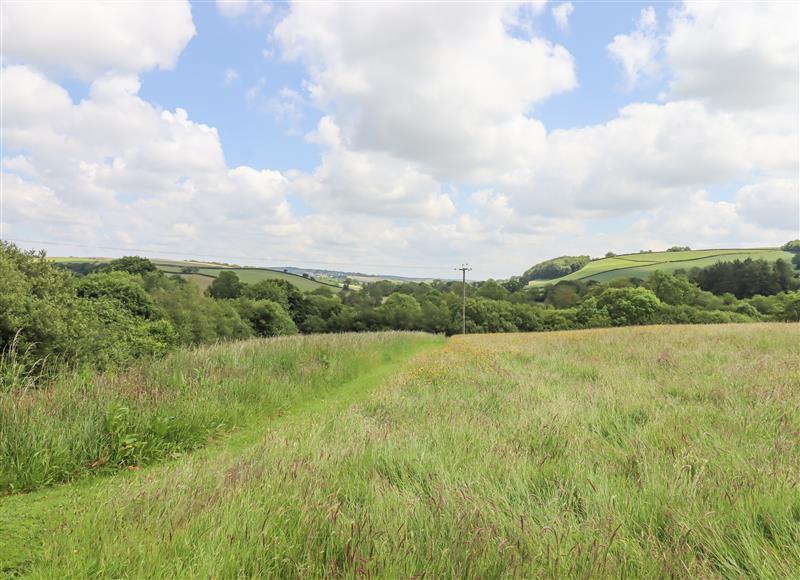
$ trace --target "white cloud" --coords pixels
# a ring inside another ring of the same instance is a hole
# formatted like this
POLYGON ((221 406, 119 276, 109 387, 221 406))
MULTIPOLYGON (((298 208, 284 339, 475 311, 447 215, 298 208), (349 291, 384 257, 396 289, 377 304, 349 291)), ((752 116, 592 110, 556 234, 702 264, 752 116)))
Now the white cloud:
POLYGON ((156 68, 173 69, 178 57, 195 33, 189 2, 176 1, 155 3, 106 3, 94 2, 82 3, 79 8, 67 2, 23 2, 2 4, 3 64, 23 63, 45 70, 66 71, 88 81, 106 72, 121 73, 134 73, 156 68))
POLYGON ((258 24, 271 13, 272 7, 270 3, 262 0, 216 0, 216 5, 219 13, 228 18, 236 18, 246 16, 254 22, 258 24))
POLYGON ((7 89, 3 103, 5 149, 29 152, 2 160, 4 170, 22 174, 4 176, 9 192, 5 207, 14 206, 15 227, 34 232, 58 223, 63 225, 64 233, 89 242, 115 236, 138 244, 192 237, 190 229, 172 224, 204 224, 204 235, 239 236, 241 230, 257 231, 266 224, 284 224, 293 220, 284 196, 288 181, 279 172, 242 167, 228 169, 216 129, 191 121, 186 110, 160 110, 139 97, 136 77, 103 77, 92 83, 88 98, 74 105, 65 90, 29 67, 17 66, 3 69, 7 89), (88 223, 85 216, 91 216, 97 225, 93 232, 68 226, 88 223), (39 99, 30 99, 31 94, 41 95, 39 99))
POLYGON ((575 9, 571 2, 565 2, 552 8, 552 14, 555 22, 558 27, 563 30, 567 30, 569 23, 569 18, 575 9))
POLYGON ((791 235, 796 237, 800 232, 800 186, 797 179, 774 179, 742 187, 738 192, 735 201, 738 213, 748 222, 769 229, 786 230, 791 235))
POLYGON ((790 2, 727 3, 690 2, 684 4, 673 17, 666 43, 666 56, 673 73, 671 88, 672 95, 679 98, 701 98, 716 106, 743 110, 768 107, 788 107, 797 113, 799 68, 798 61, 798 4, 790 2))
POLYGON ((658 33, 658 26, 656 12, 652 7, 647 7, 641 11, 635 30, 629 34, 616 35, 607 48, 611 56, 622 65, 625 75, 628 88, 632 90, 642 78, 655 76, 659 70, 658 59, 661 43, 661 39, 658 33))
POLYGON ((276 27, 274 35, 285 58, 301 60, 309 73, 309 95, 321 109, 335 113, 339 125, 355 150, 380 150, 418 163, 438 179, 487 178, 499 169, 522 165, 542 151, 546 131, 540 122, 527 116, 534 104, 576 86, 573 59, 565 49, 538 37, 522 38, 510 35, 507 24, 520 18, 518 5, 502 4, 416 4, 412 6, 385 4, 292 4, 290 14, 276 27))
POLYGON ((240 76, 237 70, 233 68, 227 68, 224 72, 224 81, 225 85, 230 85, 239 80, 240 76))
MULTIPOLYGON (((671 13, 659 27, 654 9, 643 11, 630 38, 642 35, 646 50, 617 45, 620 62, 636 83, 656 76, 672 83, 663 103, 631 103, 605 123, 548 132, 536 118, 537 104, 577 85, 575 66, 568 51, 530 33, 545 3, 518 5, 293 5, 274 35, 278 55, 299 60, 307 69, 307 84, 281 89, 262 80, 248 89, 249 105, 294 124, 314 105, 324 114, 306 141, 320 146, 320 166, 305 172, 228 165, 216 128, 196 122, 185 109, 163 110, 140 97, 138 72, 172 65, 190 36, 179 25, 169 43, 155 25, 150 44, 163 49, 120 57, 121 40, 99 33, 85 42, 97 49, 72 62, 76 49, 29 57, 20 52, 4 61, 3 142, 7 157, 2 160, 8 233, 21 237, 150 248, 222 255, 286 258, 288 262, 327 262, 446 265, 466 258, 479 264, 476 277, 510 275, 556 253, 661 248, 674 244, 702 246, 776 244, 796 236, 798 213, 798 114, 789 97, 797 88, 797 65, 786 65, 788 49, 797 45, 783 22, 785 8, 687 6, 671 13), (736 55, 741 56, 746 76, 754 62, 763 65, 756 87, 744 87, 733 100, 725 91, 736 55), (91 81, 88 97, 76 103, 48 71, 69 70, 91 81), (705 192, 730 189, 732 183, 742 184, 736 194, 720 201, 705 192), (291 199, 302 201, 300 215, 292 211, 291 199), (755 19, 750 27, 737 21, 743 14, 755 19), (720 51, 703 39, 719 37, 720 51), (620 228, 621 218, 634 225, 620 228)), ((123 38, 142 37, 139 20, 132 19, 130 34, 114 19, 123 38)), ((240 16, 251 18, 253 6, 246 4, 240 16)), ((378 266, 372 271, 404 270, 378 266)))
POLYGON ((332 118, 324 116, 315 132, 308 136, 309 141, 325 144, 328 148, 323 155, 322 162, 312 174, 294 176, 291 187, 292 191, 300 195, 320 211, 338 211, 399 218, 421 218, 429 220, 437 220, 451 216, 454 212, 454 205, 449 196, 441 191, 441 185, 431 176, 420 169, 415 163, 403 160, 383 152, 361 152, 350 149, 341 139, 341 133, 332 118))

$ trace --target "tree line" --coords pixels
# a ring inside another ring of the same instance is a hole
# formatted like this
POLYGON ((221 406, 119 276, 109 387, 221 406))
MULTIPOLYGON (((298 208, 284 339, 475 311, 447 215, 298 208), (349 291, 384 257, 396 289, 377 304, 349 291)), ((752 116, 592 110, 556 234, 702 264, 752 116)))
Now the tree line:
MULTIPOLYGON (((243 283, 234 272, 222 271, 205 292, 179 276, 166 274, 145 258, 127 257, 70 271, 47 260, 44 253, 24 251, 9 243, 0 242, 0 381, 0 386, 45 365, 86 365, 96 368, 123 366, 142 356, 159 356, 179 346, 251 337, 308 333, 413 330, 450 334, 461 332, 462 283, 458 281, 406 282, 375 281, 358 290, 321 288, 303 293, 288 281, 268 279, 251 284, 243 283)), ((505 281, 490 280, 466 285, 466 325, 469 333, 543 331, 649 324, 749 322, 760 320, 800 321, 800 282, 791 265, 780 260, 773 263, 750 259, 717 264, 708 268, 674 273, 656 271, 645 280, 618 280, 607 283, 575 281, 532 287, 515 278, 505 281)))

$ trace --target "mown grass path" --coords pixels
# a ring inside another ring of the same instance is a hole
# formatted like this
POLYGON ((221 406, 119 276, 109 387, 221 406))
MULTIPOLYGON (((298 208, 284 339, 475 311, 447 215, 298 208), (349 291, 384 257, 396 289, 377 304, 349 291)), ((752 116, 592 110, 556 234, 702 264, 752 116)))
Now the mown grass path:
POLYGON ((363 400, 371 391, 393 374, 401 370, 414 356, 442 345, 446 339, 442 337, 427 337, 423 340, 401 344, 382 364, 360 370, 356 377, 334 388, 328 388, 285 409, 278 415, 268 413, 245 427, 226 434, 188 456, 179 459, 142 468, 130 469, 108 477, 86 479, 28 493, 0 497, 0 577, 24 576, 28 567, 42 555, 42 546, 63 533, 69 534, 71 520, 92 511, 94 506, 121 484, 134 484, 139 480, 151 481, 170 477, 186 463, 194 464, 228 462, 259 442, 265 434, 301 417, 309 417, 323 410, 334 411, 363 400))

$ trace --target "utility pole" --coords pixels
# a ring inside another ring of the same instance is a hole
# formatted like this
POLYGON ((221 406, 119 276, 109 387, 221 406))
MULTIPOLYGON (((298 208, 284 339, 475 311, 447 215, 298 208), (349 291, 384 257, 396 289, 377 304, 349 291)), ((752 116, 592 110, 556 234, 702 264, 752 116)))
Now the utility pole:
POLYGON ((466 272, 473 269, 466 263, 462 263, 461 267, 453 269, 462 272, 462 334, 466 334, 466 272))

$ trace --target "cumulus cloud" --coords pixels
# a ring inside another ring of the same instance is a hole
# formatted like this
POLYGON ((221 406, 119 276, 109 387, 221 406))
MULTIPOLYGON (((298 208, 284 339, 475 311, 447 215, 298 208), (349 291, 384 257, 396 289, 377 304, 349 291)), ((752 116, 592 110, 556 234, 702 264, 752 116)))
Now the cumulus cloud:
POLYGON ((542 150, 546 131, 540 122, 528 116, 534 104, 577 85, 573 60, 567 50, 538 37, 522 38, 512 35, 507 27, 521 18, 518 5, 484 3, 467 5, 417 4, 412 7, 394 4, 295 4, 273 33, 284 58, 300 60, 308 70, 308 94, 319 108, 336 113, 337 121, 355 149, 377 150, 417 162, 439 179, 488 177, 500 168, 522 165, 542 150))
POLYGON ((339 128, 331 117, 324 117, 320 122, 316 131, 308 136, 308 140, 328 146, 321 163, 312 174, 299 174, 292 179, 292 190, 303 197, 316 208, 323 211, 335 210, 399 218, 420 218, 434 220, 448 217, 454 213, 454 205, 449 196, 441 191, 441 185, 433 177, 421 170, 417 164, 397 158, 387 153, 354 151, 342 140, 339 128))
POLYGON ((30 67, 16 66, 2 70, 7 86, 3 103, 5 148, 29 153, 3 159, 4 170, 14 172, 3 177, 9 193, 5 207, 13 206, 16 225, 32 232, 56 223, 87 224, 86 216, 95 216, 95 231, 65 226, 63 234, 89 241, 116 235, 133 244, 155 239, 195 238, 191 224, 203 224, 206 235, 212 231, 233 233, 242 228, 257 231, 265 224, 283 225, 293 219, 284 196, 288 182, 280 172, 243 167, 227 168, 217 129, 192 121, 185 110, 164 111, 138 97, 139 83, 135 76, 105 76, 93 82, 87 98, 74 105, 66 91, 30 67))
POLYGON ((743 110, 772 107, 791 107, 796 114, 800 94, 798 90, 798 76, 800 72, 798 61, 798 4, 789 2, 729 3, 699 2, 686 2, 674 15, 666 42, 666 57, 673 74, 671 93, 674 97, 703 99, 715 106, 743 110))
POLYGON ((642 78, 654 76, 658 70, 658 59, 661 41, 658 31, 658 26, 656 13, 653 7, 647 7, 641 11, 635 30, 628 34, 616 35, 607 48, 612 58, 622 65, 628 88, 632 90, 642 78))
POLYGON ((735 200, 737 211, 747 222, 769 229, 779 229, 787 231, 787 235, 795 236, 800 233, 800 186, 797 179, 773 179, 742 187, 738 192, 735 200))
POLYGON ((575 9, 571 2, 565 2, 552 8, 552 14, 555 22, 558 27, 563 30, 567 30, 569 23, 569 18, 575 9))
POLYGON ((22 63, 44 70, 66 71, 88 81, 106 72, 121 73, 134 73, 158 68, 173 69, 178 57, 195 33, 189 1, 154 3, 82 3, 79 7, 65 2, 34 2, 2 3, 2 16, 3 56, 5 64, 22 63))
POLYGON ((216 0, 216 5, 219 13, 228 18, 247 17, 258 23, 271 13, 272 7, 270 3, 262 0, 216 0))
MULTIPOLYGON (((16 35, 15 49, 4 56, 3 142, 7 157, 2 160, 8 234, 72 240, 82 244, 111 244, 221 255, 357 264, 448 264, 463 258, 485 265, 475 275, 511 275, 554 253, 658 248, 677 243, 698 246, 779 244, 798 232, 798 141, 796 37, 786 24, 797 10, 791 5, 687 5, 669 13, 660 24, 653 9, 642 10, 634 31, 614 38, 608 49, 634 84, 653 77, 666 83, 663 101, 631 104, 605 122, 548 132, 537 118, 537 105, 577 86, 576 66, 567 50, 532 33, 545 3, 447 5, 337 4, 291 5, 273 34, 275 53, 303 64, 307 77, 301 86, 268 86, 265 79, 250 87, 249 104, 293 125, 314 106, 324 115, 306 140, 320 149, 321 161, 315 169, 303 172, 228 165, 216 128, 198 122, 184 109, 164 110, 140 97, 140 72, 172 66, 194 31, 188 6, 174 2, 189 18, 166 35, 160 21, 143 31, 140 17, 109 19, 116 38, 67 20, 68 31, 54 31, 48 50, 37 53, 9 26, 9 5, 3 4, 4 40, 16 35), (88 96, 76 103, 51 71, 66 71, 87 80, 88 96), (53 50, 54 43, 75 37, 80 30, 88 47, 53 50), (745 80, 757 66, 756 84, 745 87, 730 71, 740 60, 745 80), (735 184, 739 192, 722 200, 707 194, 735 184), (139 53, 120 49, 132 39, 146 48, 139 53)), ((218 10, 231 17, 252 17, 257 3, 223 3, 218 10)), ((94 23, 103 21, 113 4, 96 9, 94 23)))

